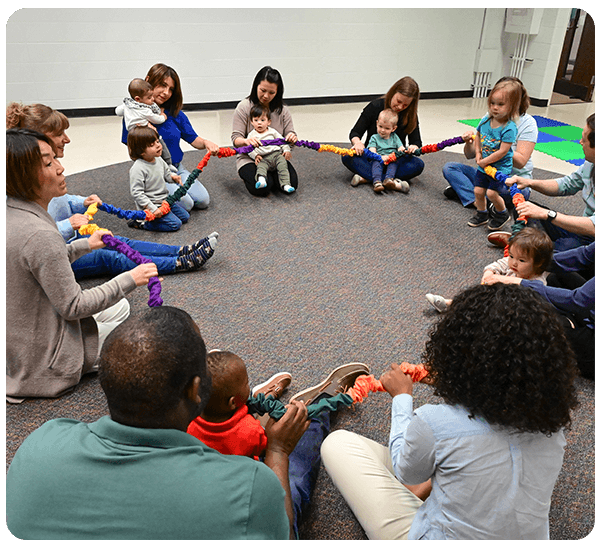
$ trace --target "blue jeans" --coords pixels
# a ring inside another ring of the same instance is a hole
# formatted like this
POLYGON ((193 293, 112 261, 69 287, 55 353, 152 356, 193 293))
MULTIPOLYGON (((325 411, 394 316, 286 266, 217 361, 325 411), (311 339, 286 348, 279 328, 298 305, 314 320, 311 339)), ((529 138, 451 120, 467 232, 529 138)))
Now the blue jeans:
MULTIPOLYGON (((396 162, 396 171, 395 176, 400 179, 407 180, 419 175, 424 169, 424 162, 418 157, 410 155, 402 155, 396 162)), ((371 162, 363 156, 342 156, 342 163, 352 172, 371 182, 373 181, 372 173, 371 162)))
POLYGON ((189 213, 177 202, 176 202, 171 205, 171 211, 165 215, 152 221, 146 221, 144 224, 144 229, 151 231, 158 231, 165 232, 176 231, 180 229, 183 223, 187 223, 190 217, 189 213))
POLYGON ((595 238, 584 235, 575 234, 564 229, 556 226, 551 222, 547 220, 534 220, 528 222, 528 225, 534 225, 538 224, 542 230, 546 232, 554 243, 554 252, 560 252, 588 245, 594 242, 595 238))
MULTIPOLYGON (((469 165, 456 162, 450 162, 443 165, 442 173, 444 177, 457 194, 463 206, 467 206, 474 203, 474 192, 475 180, 477 169, 469 165)), ((509 207, 512 207, 512 199, 510 195, 510 190, 504 184, 499 193, 509 207)), ((521 191, 527 201, 530 195, 530 189, 526 188, 521 191)))
MULTIPOLYGON (((130 270, 138 265, 116 250, 104 248, 92 251, 71 264, 76 279, 104 275, 116 275, 130 270)), ((157 266, 159 274, 168 274, 174 272, 180 246, 166 245, 146 241, 134 240, 118 236, 116 238, 124 242, 144 256, 150 258, 157 266)))
POLYGON ((310 495, 313 490, 321 460, 320 451, 321 444, 329 432, 330 428, 330 412, 323 412, 312 419, 308 428, 289 457, 289 479, 294 512, 294 533, 298 539, 298 526, 303 510, 306 510, 310 500, 310 495))
MULTIPOLYGON (((197 179, 188 190, 187 195, 182 198, 179 202, 186 211, 190 212, 192 208, 205 209, 209 206, 210 199, 208 192, 198 179, 197 179)), ((190 171, 186 170, 181 161, 180 163, 173 165, 178 169, 178 173, 181 177, 182 183, 185 183, 190 175, 190 171)), ((177 189, 177 185, 175 185, 175 189, 177 189)), ((198 176, 203 176, 203 173, 198 176)))
POLYGON ((390 178, 394 179, 397 169, 397 162, 392 162, 386 166, 382 163, 378 161, 371 161, 372 172, 372 176, 373 182, 377 181, 381 182, 382 180, 390 178))

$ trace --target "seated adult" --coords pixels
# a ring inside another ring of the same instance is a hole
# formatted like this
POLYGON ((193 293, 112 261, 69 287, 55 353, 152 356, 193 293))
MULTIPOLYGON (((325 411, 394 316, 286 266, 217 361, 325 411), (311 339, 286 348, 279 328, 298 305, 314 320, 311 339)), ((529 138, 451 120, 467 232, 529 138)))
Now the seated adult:
POLYGON ((558 252, 589 244, 595 240, 595 113, 587 118, 580 143, 583 149, 585 160, 584 164, 572 174, 558 179, 536 180, 527 179, 520 176, 514 176, 508 179, 506 183, 509 187, 516 183, 519 189, 530 188, 549 196, 562 196, 573 195, 581 191, 585 208, 582 216, 573 216, 551 210, 528 201, 519 204, 516 209, 519 214, 540 222, 542 227, 554 242, 555 251, 558 252))
MULTIPOLYGON (((279 71, 269 66, 265 66, 259 70, 254 79, 250 94, 238 104, 234 112, 231 139, 235 147, 253 146, 260 147, 260 140, 247 137, 253 129, 250 112, 253 106, 260 105, 270 108, 271 127, 284 136, 286 141, 293 144, 298 140, 293 124, 292 116, 288 108, 283 102, 284 86, 282 77, 279 71)), ((268 171, 265 187, 256 187, 256 162, 246 154, 236 154, 236 168, 249 193, 255 196, 264 197, 276 189, 281 189, 276 171, 268 171)), ((283 153, 286 160, 290 178, 289 184, 295 191, 298 187, 298 174, 290 162, 291 152, 287 151, 283 153)))
POLYGON ((435 394, 444 400, 439 404, 426 404, 413 411, 412 380, 394 364, 380 379, 392 398, 392 417, 389 448, 352 432, 341 430, 331 433, 322 444, 322 458, 328 472, 370 539, 549 539, 549 510, 553 488, 561 469, 566 443, 564 429, 571 421, 570 411, 577 405, 574 384, 577 368, 556 313, 536 292, 519 286, 497 284, 476 286, 460 294, 432 330, 423 357, 435 394), (407 488, 430 481, 432 486, 417 491, 421 499, 407 488))
POLYGON ((131 317, 112 332, 104 344, 100 358, 100 382, 107 399, 110 414, 91 424, 63 418, 51 420, 30 435, 18 449, 6 476, 7 526, 16 537, 23 539, 215 540, 224 539, 268 540, 290 538, 293 516, 288 475, 289 455, 308 426, 306 405, 298 402, 290 404, 284 416, 277 422, 271 420, 266 429, 268 441, 264 463, 246 457, 220 454, 186 432, 188 424, 202 412, 211 394, 211 379, 206 367, 206 348, 198 328, 187 312, 163 305, 131 317))
POLYGON ((25 129, 11 129, 6 132, 7 163, 6 172, 7 211, 6 216, 6 254, 11 258, 6 261, 6 314, 8 318, 6 330, 6 394, 9 401, 17 402, 26 397, 57 397, 77 385, 83 374, 95 371, 99 350, 107 334, 129 315, 129 304, 124 297, 138 286, 146 285, 158 273, 155 264, 142 264, 97 287, 83 290, 74 278, 71 262, 94 249, 105 247, 101 236, 111 232, 100 230, 85 238, 66 245, 47 209, 51 199, 66 194, 67 188, 62 166, 55 156, 51 140, 43 134, 25 129))
MULTIPOLYGON (((512 146, 513 154, 513 167, 512 174, 528 179, 532 178, 533 164, 531 157, 538 138, 538 128, 535 119, 526 112, 531 103, 526 89, 517 77, 503 77, 497 83, 504 81, 514 81, 521 85, 522 97, 519 112, 519 118, 517 122, 517 137, 512 146)), ((450 199, 458 199, 464 207, 474 206, 474 183, 476 168, 469 165, 457 162, 448 162, 443 167, 442 172, 449 185, 444 191, 444 195, 450 199)), ((465 141, 464 154, 467 159, 475 159, 474 131, 468 131, 462 136, 465 141)), ((508 188, 504 188, 500 193, 509 210, 515 209, 508 188)), ((525 189, 523 193, 527 200, 529 197, 529 190, 525 189)))
MULTIPOLYGON (((183 151, 181 147, 181 140, 185 141, 194 148, 200 150, 205 149, 214 155, 218 152, 219 147, 213 142, 198 135, 195 131, 186 115, 182 110, 183 104, 183 98, 179 76, 173 68, 162 63, 157 63, 150 68, 145 78, 153 87, 154 101, 167 117, 165 122, 154 126, 165 143, 171 155, 172 163, 184 184, 190 175, 190 173, 183 164, 183 151)), ((210 200, 208 192, 200 181, 196 180, 192 185, 185 196, 180 200, 180 204, 189 212, 193 208, 204 209, 208 207, 210 200)), ((122 141, 126 145, 128 133, 123 122, 122 141)), ((171 194, 177 190, 178 184, 167 184, 171 194)))
POLYGON ((365 148, 372 136, 377 133, 377 121, 380 113, 385 109, 392 109, 398 116, 397 127, 395 131, 402 143, 406 153, 399 156, 397 161, 396 178, 396 191, 408 192, 409 184, 402 184, 400 180, 405 182, 419 175, 424 170, 424 162, 412 154, 416 149, 422 146, 418 117, 419 86, 415 80, 407 76, 395 82, 384 96, 374 100, 365 107, 349 135, 352 146, 357 155, 351 156, 342 156, 342 162, 354 175, 351 182, 353 186, 372 181, 371 162, 363 156, 365 148), (366 140, 362 140, 366 132, 366 140))
MULTIPOLYGON (((20 127, 38 131, 46 135, 52 141, 57 158, 63 158, 66 145, 71 143, 66 131, 69 127, 69 121, 64 114, 43 104, 24 105, 14 102, 7 105, 7 129, 20 127)), ((138 240, 117 236, 116 238, 124 242, 143 256, 152 260, 157 266, 159 275, 196 270, 207 261, 197 251, 207 244, 208 236, 190 245, 170 245, 138 240)), ((48 213, 55 220, 59 231, 66 242, 71 242, 80 236, 77 230, 90 222, 84 213, 92 203, 102 204, 100 197, 95 194, 88 196, 66 194, 52 199, 48 206, 48 213)), ((113 249, 98 248, 72 262, 71 266, 77 279, 102 275, 116 275, 134 268, 136 264, 123 254, 113 249)), ((208 252, 212 256, 213 244, 208 252)), ((211 233, 213 237, 219 234, 211 233)))

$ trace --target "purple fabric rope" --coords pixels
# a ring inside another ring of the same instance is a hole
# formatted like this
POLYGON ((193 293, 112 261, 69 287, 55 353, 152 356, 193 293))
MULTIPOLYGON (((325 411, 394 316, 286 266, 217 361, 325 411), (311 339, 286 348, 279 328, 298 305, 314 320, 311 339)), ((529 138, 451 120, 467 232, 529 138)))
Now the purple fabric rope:
MULTIPOLYGON (((108 234, 104 234, 102 239, 106 246, 120 252, 137 264, 148 263, 154 263, 149 259, 145 257, 125 243, 108 234)), ((161 291, 161 284, 158 277, 153 277, 149 279, 148 286, 149 294, 148 305, 151 307, 161 306, 163 301, 160 295, 161 291)))

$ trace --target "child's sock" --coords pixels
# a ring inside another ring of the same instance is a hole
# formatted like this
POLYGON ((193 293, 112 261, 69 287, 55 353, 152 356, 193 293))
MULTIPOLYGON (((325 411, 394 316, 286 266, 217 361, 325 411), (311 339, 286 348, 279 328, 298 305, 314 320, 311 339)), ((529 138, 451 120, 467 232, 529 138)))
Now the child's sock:
POLYGON ((262 176, 259 176, 255 184, 255 188, 257 189, 261 189, 266 187, 267 185, 266 179, 262 176))
POLYGON ((282 186, 282 189, 284 192, 291 193, 295 191, 295 188, 292 186, 285 184, 287 185, 282 186))

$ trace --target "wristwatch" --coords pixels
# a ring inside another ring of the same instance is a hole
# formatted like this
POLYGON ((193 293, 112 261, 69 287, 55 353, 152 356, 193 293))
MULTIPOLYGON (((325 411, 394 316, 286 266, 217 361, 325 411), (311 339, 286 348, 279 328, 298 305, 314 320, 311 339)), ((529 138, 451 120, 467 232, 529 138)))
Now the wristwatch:
POLYGON ((553 222, 556 218, 557 216, 557 212, 552 210, 548 210, 547 213, 547 219, 549 222, 553 222))

